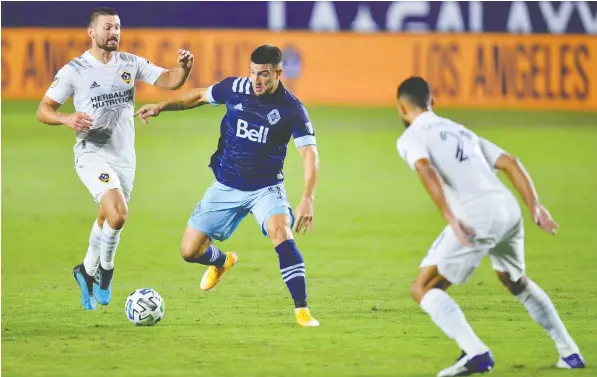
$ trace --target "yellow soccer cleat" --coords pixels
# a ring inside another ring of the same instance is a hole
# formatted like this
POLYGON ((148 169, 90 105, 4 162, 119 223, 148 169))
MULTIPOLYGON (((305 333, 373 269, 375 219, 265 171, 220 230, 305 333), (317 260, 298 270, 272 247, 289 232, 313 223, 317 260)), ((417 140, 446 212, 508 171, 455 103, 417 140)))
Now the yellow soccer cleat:
POLYGON ((299 325, 303 327, 315 327, 319 326, 319 322, 314 318, 312 316, 308 308, 296 308, 295 311, 296 319, 299 325))
POLYGON ((201 281, 200 286, 201 290, 207 291, 211 289, 216 286, 219 281, 224 273, 238 262, 238 255, 234 252, 226 252, 227 257, 223 267, 210 266, 204 274, 201 281))

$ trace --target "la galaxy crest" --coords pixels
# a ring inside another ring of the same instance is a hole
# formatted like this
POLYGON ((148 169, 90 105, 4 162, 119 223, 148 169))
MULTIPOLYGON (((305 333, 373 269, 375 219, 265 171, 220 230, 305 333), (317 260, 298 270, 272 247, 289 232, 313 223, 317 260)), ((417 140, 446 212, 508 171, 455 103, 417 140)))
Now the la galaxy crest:
POLYGON ((99 177, 98 177, 100 181, 104 183, 108 183, 110 181, 110 177, 108 173, 101 173, 99 177))
POLYGON ((132 77, 131 73, 125 71, 125 72, 122 73, 120 77, 121 77, 123 81, 127 84, 130 84, 132 79, 132 77))

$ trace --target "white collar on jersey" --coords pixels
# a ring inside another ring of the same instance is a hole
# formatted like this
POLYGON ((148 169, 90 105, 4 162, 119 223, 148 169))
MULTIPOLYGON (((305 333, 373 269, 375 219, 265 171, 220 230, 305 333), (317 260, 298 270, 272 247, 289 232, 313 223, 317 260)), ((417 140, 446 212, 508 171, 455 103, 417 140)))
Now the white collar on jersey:
POLYGON ((90 50, 88 50, 82 55, 92 64, 98 66, 108 66, 113 65, 116 61, 118 52, 116 51, 113 52, 111 60, 108 63, 104 64, 104 63, 100 61, 92 55, 91 56, 90 50))
POLYGON ((413 121, 410 127, 415 126, 420 124, 424 124, 433 119, 437 118, 437 116, 432 110, 428 110, 418 115, 413 121))

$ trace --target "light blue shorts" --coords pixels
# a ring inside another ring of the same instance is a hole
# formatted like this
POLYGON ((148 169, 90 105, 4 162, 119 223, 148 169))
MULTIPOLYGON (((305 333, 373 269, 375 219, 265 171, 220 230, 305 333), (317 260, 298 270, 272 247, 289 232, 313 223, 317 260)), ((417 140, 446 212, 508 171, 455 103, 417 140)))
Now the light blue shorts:
POLYGON ((244 218, 250 213, 254 215, 264 235, 268 236, 266 227, 267 221, 272 215, 281 214, 287 215, 291 221, 291 228, 294 224, 294 216, 286 195, 283 183, 253 191, 241 191, 224 185, 215 180, 207 190, 188 221, 189 226, 204 233, 213 240, 223 241, 229 238, 244 218))

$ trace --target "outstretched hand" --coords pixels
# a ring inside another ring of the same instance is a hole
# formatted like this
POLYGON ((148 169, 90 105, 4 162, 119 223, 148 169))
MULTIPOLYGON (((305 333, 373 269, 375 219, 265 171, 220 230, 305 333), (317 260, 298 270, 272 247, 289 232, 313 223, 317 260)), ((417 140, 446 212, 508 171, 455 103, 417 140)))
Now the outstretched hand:
POLYGON ((136 116, 134 117, 139 116, 139 118, 144 124, 148 124, 148 119, 146 118, 153 117, 157 117, 160 113, 160 106, 157 104, 148 104, 143 106, 133 115, 136 116))

